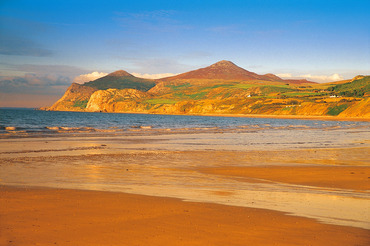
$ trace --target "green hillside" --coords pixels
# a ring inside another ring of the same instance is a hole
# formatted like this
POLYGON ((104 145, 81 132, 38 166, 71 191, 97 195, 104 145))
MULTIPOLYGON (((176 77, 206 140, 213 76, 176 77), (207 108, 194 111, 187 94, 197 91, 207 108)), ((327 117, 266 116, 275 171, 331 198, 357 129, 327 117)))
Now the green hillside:
POLYGON ((127 73, 123 71, 120 71, 113 73, 99 79, 85 83, 84 86, 87 86, 95 88, 99 90, 114 89, 134 89, 142 91, 147 91, 154 87, 157 84, 152 80, 138 78, 127 73))
POLYGON ((328 88, 328 91, 330 91, 337 95, 351 97, 363 97, 365 94, 370 92, 370 76, 357 76, 355 79, 350 82, 342 84, 339 84, 328 88))

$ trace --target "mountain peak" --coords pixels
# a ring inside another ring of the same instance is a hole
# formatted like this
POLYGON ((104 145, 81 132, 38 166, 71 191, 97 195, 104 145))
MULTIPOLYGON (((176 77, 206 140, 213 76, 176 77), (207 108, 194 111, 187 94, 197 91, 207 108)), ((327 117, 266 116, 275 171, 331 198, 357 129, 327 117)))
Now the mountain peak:
POLYGON ((238 81, 236 80, 245 81, 256 80, 267 81, 284 82, 284 80, 275 75, 271 74, 261 75, 256 74, 238 66, 232 62, 225 60, 221 60, 207 67, 180 74, 178 75, 161 79, 163 81, 185 80, 192 79, 202 79, 215 80, 213 79, 222 80, 231 80, 238 81))
POLYGON ((155 82, 151 80, 140 78, 138 78, 123 70, 118 70, 96 80, 88 82, 83 85, 87 86, 92 87, 99 90, 114 89, 134 89, 142 91, 147 91, 155 86, 155 82))
POLYGON ((114 72, 113 72, 107 75, 107 76, 116 77, 130 76, 134 76, 129 73, 123 70, 119 70, 114 72))
POLYGON ((175 76, 169 77, 162 80, 169 81, 179 79, 212 79, 233 80, 249 80, 258 79, 258 75, 254 73, 248 71, 236 65, 230 61, 223 60, 206 67, 195 70, 175 76))
POLYGON ((226 67, 235 66, 237 67, 233 62, 225 60, 221 60, 221 61, 215 63, 210 66, 211 67, 226 67))

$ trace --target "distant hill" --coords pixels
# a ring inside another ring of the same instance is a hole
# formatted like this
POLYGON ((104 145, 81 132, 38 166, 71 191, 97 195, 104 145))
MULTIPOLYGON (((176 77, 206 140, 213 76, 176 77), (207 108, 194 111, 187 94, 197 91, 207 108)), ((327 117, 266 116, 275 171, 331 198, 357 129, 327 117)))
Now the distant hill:
POLYGON ((178 75, 160 79, 162 81, 187 80, 185 79, 205 79, 212 80, 210 79, 225 80, 242 80, 246 81, 253 80, 278 81, 285 81, 274 74, 261 75, 248 71, 240 67, 229 61, 223 60, 218 62, 207 67, 180 74, 178 75))
POLYGON ((136 77, 123 70, 120 70, 109 74, 101 78, 86 83, 83 85, 95 88, 99 90, 116 89, 136 89, 140 91, 148 91, 156 85, 155 81, 136 77))
POLYGON ((241 68, 229 61, 224 60, 209 66, 174 76, 161 79, 155 81, 138 78, 123 70, 117 71, 99 79, 88 82, 82 85, 74 83, 70 86, 62 98, 47 110, 103 112, 121 112, 167 114, 196 114, 200 115, 215 114, 245 114, 278 115, 334 116, 370 118, 370 76, 358 76, 351 80, 321 84, 305 80, 284 80, 273 74, 259 75, 241 68))
POLYGON ((119 70, 109 74, 101 78, 97 79, 93 81, 87 82, 82 85, 74 83, 69 87, 61 99, 60 99, 49 108, 47 108, 48 110, 63 111, 80 111, 86 109, 88 102, 90 98, 93 93, 99 90, 116 89, 134 89, 139 91, 146 92, 152 88, 157 84, 152 80, 138 78, 134 76, 123 70, 119 70))

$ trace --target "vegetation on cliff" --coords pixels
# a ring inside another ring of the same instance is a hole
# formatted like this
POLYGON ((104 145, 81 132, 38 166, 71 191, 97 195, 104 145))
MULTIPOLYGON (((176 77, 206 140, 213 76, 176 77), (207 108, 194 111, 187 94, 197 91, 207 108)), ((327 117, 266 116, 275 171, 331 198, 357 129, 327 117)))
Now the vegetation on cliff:
POLYGON ((370 85, 370 76, 359 76, 350 81, 320 84, 304 80, 284 80, 272 74, 258 75, 243 69, 228 61, 222 61, 208 67, 175 76, 162 79, 156 81, 140 79, 133 76, 124 71, 118 71, 100 79, 80 85, 75 84, 68 89, 66 93, 50 110, 74 110, 100 112, 130 112, 176 114, 258 114, 281 115, 333 116, 354 117, 370 117, 369 97, 370 85))
POLYGON ((329 91, 333 92, 333 94, 342 96, 351 97, 363 97, 365 94, 370 92, 370 78, 368 75, 367 77, 361 76, 356 76, 352 81, 345 83, 329 87, 328 90, 329 91))

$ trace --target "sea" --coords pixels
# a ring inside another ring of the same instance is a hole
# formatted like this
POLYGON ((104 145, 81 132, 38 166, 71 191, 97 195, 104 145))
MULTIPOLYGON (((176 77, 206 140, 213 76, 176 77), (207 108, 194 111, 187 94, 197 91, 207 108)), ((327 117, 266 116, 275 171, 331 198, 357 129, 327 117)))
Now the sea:
POLYGON ((16 133, 20 136, 29 136, 42 134, 47 135, 61 134, 71 132, 87 133, 106 132, 120 132, 136 130, 184 130, 188 131, 195 130, 199 131, 204 130, 262 129, 281 129, 288 128, 325 129, 348 128, 360 128, 369 127, 370 123, 365 121, 346 121, 324 120, 284 119, 271 118, 203 116, 181 115, 142 114, 120 113, 108 113, 45 111, 25 108, 0 108, 0 136, 6 136, 8 132, 16 133))

